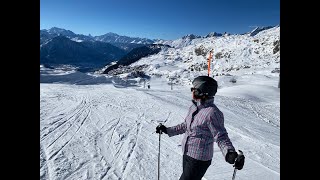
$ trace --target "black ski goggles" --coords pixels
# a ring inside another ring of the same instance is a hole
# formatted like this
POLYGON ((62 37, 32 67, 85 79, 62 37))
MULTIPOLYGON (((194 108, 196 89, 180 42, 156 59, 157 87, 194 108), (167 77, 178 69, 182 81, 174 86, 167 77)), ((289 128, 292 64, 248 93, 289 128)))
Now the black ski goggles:
POLYGON ((195 90, 197 90, 197 88, 192 87, 191 90, 191 92, 195 90))

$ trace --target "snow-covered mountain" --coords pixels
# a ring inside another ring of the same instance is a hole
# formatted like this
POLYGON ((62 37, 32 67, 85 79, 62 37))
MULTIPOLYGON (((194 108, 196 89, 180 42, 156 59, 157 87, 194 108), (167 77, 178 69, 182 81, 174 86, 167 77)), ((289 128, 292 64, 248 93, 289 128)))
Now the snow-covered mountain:
POLYGON ((190 45, 193 40, 199 40, 197 39, 202 38, 201 36, 192 34, 188 34, 178 39, 174 40, 161 40, 161 39, 155 42, 156 43, 162 44, 166 44, 172 47, 176 48, 180 48, 185 46, 190 45))
POLYGON ((117 61, 126 54, 135 48, 143 46, 153 42, 154 41, 144 38, 133 38, 125 36, 121 36, 114 33, 108 33, 102 36, 96 36, 94 37, 90 35, 75 34, 73 31, 60 28, 54 27, 47 30, 46 29, 40 30, 40 63, 47 66, 58 65, 75 65, 82 69, 90 67, 100 68, 108 64, 112 61, 117 61))
MULTIPOLYGON (((131 64, 135 62, 144 57, 155 54, 159 53, 163 48, 167 48, 169 47, 168 45, 156 44, 150 44, 152 45, 147 45, 140 47, 134 49, 124 56, 114 65, 108 67, 103 73, 106 74, 112 74, 114 75, 119 73, 118 71, 111 73, 108 72, 110 71, 117 68, 121 65, 122 66, 126 66, 131 64)), ((122 73, 121 71, 120 69, 120 73, 122 73)))
POLYGON ((265 27, 257 27, 253 30, 250 32, 250 36, 254 36, 260 32, 261 31, 266 30, 272 28, 272 26, 267 26, 265 27))
POLYGON ((154 42, 154 40, 149 39, 145 38, 135 37, 131 37, 119 35, 115 33, 110 32, 103 35, 97 36, 86 35, 80 34, 76 34, 72 31, 61 28, 55 27, 53 27, 49 29, 44 29, 40 30, 40 44, 41 44, 57 36, 64 36, 72 40, 77 42, 88 41, 99 41, 109 43, 114 45, 125 50, 129 51, 134 48, 142 45, 155 43, 154 42))
POLYGON ((40 45, 40 64, 48 66, 72 65, 77 66, 81 69, 85 68, 86 70, 100 68, 108 64, 113 61, 120 59, 126 52, 119 48, 108 43, 97 41, 85 41, 77 42, 70 39, 62 35, 54 37, 44 43, 40 45))
POLYGON ((80 34, 76 34, 73 32, 72 31, 61 28, 55 27, 51 27, 53 28, 47 29, 49 30, 45 29, 40 30, 40 45, 50 40, 55 37, 60 36, 64 36, 68 38, 73 41, 79 42, 86 41, 94 41, 93 37, 80 34))
MULTIPOLYGON (((213 58, 212 58, 210 74, 216 76, 227 75, 235 75, 240 72, 251 73, 261 73, 262 70, 271 75, 277 75, 280 71, 280 26, 257 27, 250 32, 241 35, 237 34, 234 35, 226 33, 223 34, 212 32, 203 37, 192 34, 186 35, 181 38, 174 40, 159 40, 155 42, 170 46, 162 49, 159 53, 142 58, 129 65, 131 67, 120 67, 123 69, 128 68, 134 70, 136 65, 139 69, 143 65, 143 73, 152 76, 161 76, 170 79, 177 79, 175 83, 190 83, 190 79, 201 74, 207 74, 207 61, 210 51, 212 51, 213 58)), ((130 42, 125 40, 132 39, 112 33, 108 33, 104 36, 97 37, 87 36, 93 39, 93 42, 102 41, 116 42, 121 45, 124 42, 130 42)), ((53 33, 59 33, 71 37, 75 34, 70 31, 57 28, 51 28, 50 30, 41 32, 39 36, 52 38, 53 33)), ((117 70, 117 72, 128 72, 128 70, 117 70)), ((133 57, 138 55, 131 53, 133 57)), ((143 44, 138 45, 143 47, 143 44)), ((103 70, 98 72, 105 72, 103 70)), ((139 38, 140 40, 145 38, 139 38)))
POLYGON ((205 36, 205 38, 212 37, 222 36, 223 34, 215 32, 210 32, 209 34, 205 36))
POLYGON ((69 30, 64 29, 56 27, 54 27, 50 28, 47 32, 50 34, 55 34, 62 35, 67 37, 71 37, 76 36, 76 34, 69 30))
POLYGON ((96 36, 93 38, 97 41, 99 41, 111 43, 126 43, 143 44, 150 44, 154 43, 154 41, 150 39, 144 38, 135 37, 131 37, 119 35, 115 33, 110 32, 100 36, 96 36))
POLYGON ((210 51, 212 51, 213 58, 212 58, 210 74, 215 76, 228 75, 234 75, 246 73, 271 75, 277 76, 280 71, 280 26, 275 26, 271 28, 260 28, 259 33, 256 29, 250 33, 239 35, 231 35, 225 34, 221 36, 204 37, 188 36, 172 41, 158 41, 171 46, 170 48, 164 48, 157 54, 142 58, 129 66, 132 70, 136 66, 144 65, 143 71, 148 75, 165 77, 169 80, 171 78, 176 79, 176 83, 189 83, 193 77, 200 75, 207 75, 207 61, 210 51))

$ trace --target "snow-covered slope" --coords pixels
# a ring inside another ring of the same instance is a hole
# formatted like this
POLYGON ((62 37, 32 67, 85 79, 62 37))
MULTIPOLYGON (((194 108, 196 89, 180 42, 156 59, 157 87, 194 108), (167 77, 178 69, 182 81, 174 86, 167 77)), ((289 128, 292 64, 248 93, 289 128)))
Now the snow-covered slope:
MULTIPOLYGON (((172 126, 182 122, 191 103, 190 86, 182 86, 174 85, 173 90, 164 78, 154 78, 150 80, 151 89, 144 89, 142 84, 132 84, 128 81, 116 81, 106 78, 104 82, 98 81, 92 76, 91 81, 88 77, 86 85, 77 85, 77 72, 66 73, 58 72, 52 72, 45 75, 63 79, 67 76, 75 78, 63 84, 40 83, 40 180, 47 180, 69 179, 76 180, 82 179, 125 180, 148 180, 157 178, 157 168, 159 135, 155 133, 155 127, 161 122, 168 126, 172 126)), ((237 173, 236 179, 257 180, 280 180, 280 141, 279 90, 276 86, 278 78, 252 74, 241 76, 235 84, 230 82, 228 76, 216 77, 220 86, 215 100, 216 104, 224 114, 226 128, 235 147, 243 151, 246 157, 245 167, 237 173)), ((182 135, 169 138, 165 133, 161 138, 160 179, 165 180, 179 179, 182 171, 182 158, 181 145, 182 135)), ((207 180, 222 179, 231 179, 233 171, 232 165, 226 163, 217 145, 215 144, 214 156, 212 164, 203 178, 207 180)), ((78 79, 82 79, 82 75, 78 79)))
POLYGON ((179 83, 189 82, 195 77, 199 75, 207 75, 207 59, 211 50, 213 50, 213 55, 210 74, 216 76, 228 74, 235 76, 245 74, 262 74, 270 76, 277 76, 280 74, 272 72, 280 69, 280 50, 275 50, 280 47, 280 26, 276 26, 263 31, 261 31, 254 36, 249 34, 239 35, 226 35, 217 37, 197 38, 190 40, 189 38, 172 41, 162 41, 162 43, 175 46, 174 48, 168 48, 155 55, 143 58, 130 66, 138 66, 144 64, 150 65, 143 70, 149 75, 153 76, 154 75, 170 78, 175 78, 178 84, 179 83), (197 53, 195 52, 201 48, 202 53, 197 53))

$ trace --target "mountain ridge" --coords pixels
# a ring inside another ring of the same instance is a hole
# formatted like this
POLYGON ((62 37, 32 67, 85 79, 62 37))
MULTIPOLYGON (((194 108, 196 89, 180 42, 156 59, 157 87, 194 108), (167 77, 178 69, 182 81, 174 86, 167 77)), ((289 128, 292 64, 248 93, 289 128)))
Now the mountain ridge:
MULTIPOLYGON (((185 35, 181 38, 174 40, 158 40, 152 44, 159 44, 168 45, 171 52, 177 54, 170 57, 179 56, 174 59, 182 59, 199 58, 198 55, 194 57, 194 53, 202 52, 204 61, 210 48, 215 50, 213 55, 217 59, 222 59, 226 61, 227 69, 237 69, 237 67, 231 67, 230 63, 237 56, 242 57, 246 56, 248 59, 242 61, 248 62, 242 65, 242 67, 249 67, 249 59, 261 57, 254 55, 261 52, 261 50, 266 48, 262 46, 257 49, 250 49, 250 47, 255 45, 251 43, 247 43, 240 46, 233 46, 239 49, 235 54, 227 41, 240 37, 244 37, 236 41, 241 41, 246 38, 252 38, 250 41, 261 44, 266 43, 270 44, 270 42, 264 42, 263 38, 259 39, 260 36, 269 36, 267 35, 263 35, 267 30, 280 28, 280 25, 274 26, 258 27, 251 31, 242 35, 225 33, 223 34, 215 32, 211 32, 204 36, 200 36, 192 34, 185 35), (188 57, 185 55, 181 54, 181 50, 187 51, 193 55, 188 57), (221 47, 214 47, 214 44, 220 44, 221 40, 227 42, 221 47), (201 51, 195 51, 201 46, 201 51), (248 55, 244 55, 246 52, 248 55), (252 54, 252 52, 256 53, 252 54)), ((52 28, 49 30, 40 30, 40 50, 40 58, 48 60, 48 54, 41 54, 47 51, 43 51, 45 46, 49 46, 51 40, 58 36, 63 36, 74 42, 84 45, 88 48, 90 47, 92 51, 98 52, 103 55, 107 56, 106 52, 110 54, 109 58, 105 58, 105 63, 107 64, 113 61, 119 61, 124 56, 136 48, 144 48, 145 44, 129 43, 124 43, 120 42, 111 44, 110 42, 103 45, 100 43, 104 43, 101 38, 99 41, 95 39, 98 36, 93 36, 77 35, 71 31, 60 28, 52 28), (113 46, 118 47, 126 52, 114 52, 115 48, 113 46), (110 47, 110 51, 106 50, 110 47)), ((280 50, 280 40, 279 38, 273 42, 272 51, 269 52, 275 54, 280 50)), ((100 62, 97 64, 102 64, 100 60, 102 56, 97 54, 93 55, 90 56, 96 57, 97 60, 91 59, 92 63, 100 62)), ((114 36, 114 38, 125 37, 114 33, 110 32, 105 34, 104 39, 108 36, 114 36)), ((138 55, 139 50, 135 50, 138 54, 130 56, 132 57, 136 56, 141 58, 145 58, 145 56, 138 55)), ((168 56, 160 56, 160 58, 164 59, 168 58, 168 56)), ((83 56, 83 59, 90 59, 90 58, 83 56)), ((139 59, 135 59, 134 63, 140 60, 139 59)), ((150 50, 145 49, 144 52, 148 52, 150 50)), ((59 42, 55 44, 59 47, 59 42)), ((77 47, 79 46, 72 45, 72 47, 77 47)), ((153 54, 145 53, 149 55, 155 55, 153 54)), ((189 67, 190 69, 194 69, 194 67, 189 67)), ((168 52, 161 52, 169 54, 168 52)), ((63 60, 62 55, 60 59, 63 60)), ((219 66, 220 60, 217 65, 219 66)), ((141 40, 146 38, 140 38, 141 40)), ((127 61, 131 63, 131 60, 127 61)), ((193 66, 199 66, 198 64, 193 66)))

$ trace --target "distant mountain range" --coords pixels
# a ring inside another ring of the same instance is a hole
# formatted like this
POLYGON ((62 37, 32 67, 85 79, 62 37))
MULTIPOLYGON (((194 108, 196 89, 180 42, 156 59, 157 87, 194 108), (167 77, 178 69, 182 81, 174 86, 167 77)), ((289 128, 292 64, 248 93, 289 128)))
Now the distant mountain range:
POLYGON ((155 42, 155 41, 150 39, 144 38, 134 37, 122 36, 115 33, 110 32, 103 35, 97 36, 96 36, 77 34, 69 30, 67 30, 60 28, 54 27, 47 30, 46 29, 40 30, 40 44, 42 44, 51 39, 57 36, 64 36, 72 40, 77 42, 88 41, 98 41, 102 42, 109 43, 122 49, 128 52, 134 48, 137 47, 142 46, 146 44, 151 44, 155 42))
MULTIPOLYGON (((211 32, 205 36, 201 36, 190 34, 184 36, 176 40, 160 40, 162 39, 153 40, 145 38, 123 36, 110 32, 100 36, 96 36, 77 34, 69 30, 53 27, 54 28, 40 30, 40 64, 47 66, 53 66, 65 64, 73 65, 81 67, 97 68, 101 68, 116 60, 117 64, 108 68, 105 72, 113 69, 120 65, 128 65, 138 60, 143 57, 157 53, 165 46, 176 48, 182 48, 192 44, 196 44, 208 38, 227 36, 229 36, 229 33, 223 33, 211 32)), ((267 27, 258 27, 251 31, 243 35, 255 36, 260 32, 271 28, 274 26, 269 26, 267 27)))
POLYGON ((102 67, 109 63, 122 57, 126 52, 119 48, 108 43, 101 42, 95 41, 87 41, 77 42, 70 39, 65 36, 59 35, 47 41, 40 46, 40 64, 48 66, 52 66, 65 64, 76 65, 74 66, 97 68, 102 67))
POLYGON ((154 41, 149 39, 136 37, 138 38, 123 36, 113 33, 109 33, 100 36, 96 36, 77 34, 69 30, 67 30, 60 28, 54 27, 47 30, 40 30, 40 63, 49 66, 54 66, 64 64, 68 64, 78 66, 93 67, 102 67, 108 64, 113 61, 116 61, 135 48, 144 46, 150 44, 154 43, 154 41))

